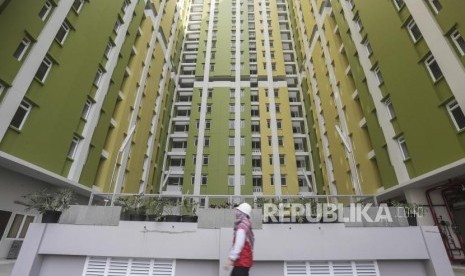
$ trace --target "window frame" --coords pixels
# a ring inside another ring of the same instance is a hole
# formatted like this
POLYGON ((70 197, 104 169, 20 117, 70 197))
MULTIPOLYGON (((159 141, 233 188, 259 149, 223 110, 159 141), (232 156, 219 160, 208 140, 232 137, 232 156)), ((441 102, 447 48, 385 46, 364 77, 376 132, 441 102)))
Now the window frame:
POLYGON ((430 76, 434 82, 436 82, 443 78, 443 73, 433 54, 431 52, 425 59, 424 63, 430 76), (441 75, 437 77, 434 75, 433 71, 430 66, 434 64, 434 63, 436 64, 438 68, 441 75))
POLYGON ((406 143, 405 138, 403 135, 399 137, 396 140, 402 155, 403 161, 409 160, 411 158, 406 143))
POLYGON ((69 23, 65 20, 60 27, 60 28, 57 33, 55 37, 55 40, 61 45, 63 45, 66 40, 68 35, 69 35, 71 28, 69 23), (64 33, 61 39, 58 39, 58 36, 63 29, 64 31, 64 33))
POLYGON ((67 158, 74 160, 78 148, 81 140, 81 138, 76 135, 74 135, 71 142, 70 147, 67 154, 67 158))
POLYGON ((393 0, 395 6, 398 12, 399 11, 405 6, 405 4, 404 0, 393 0), (398 3, 398 1, 401 1, 401 4, 398 3))
POLYGON ((41 21, 45 22, 49 16, 53 8, 53 5, 51 1, 46 1, 39 12, 39 17, 41 20, 41 21), (44 10, 45 9, 46 9, 42 16, 41 15, 41 14, 44 10))
POLYGON ((455 117, 453 112, 457 109, 460 111, 465 118, 465 115, 463 111, 456 100, 455 99, 447 103, 446 107, 451 118, 457 131, 461 131, 465 130, 465 124, 463 128, 462 128, 458 125, 456 117, 455 117))
POLYGON ((10 123, 9 127, 10 127, 18 131, 21 131, 32 109, 32 104, 24 100, 23 99, 15 113, 11 122, 10 123), (25 114, 22 119, 20 125, 17 127, 13 125, 12 124, 12 123, 15 118, 17 113, 20 108, 22 108, 25 110, 25 114))
POLYGON ((93 84, 94 85, 97 87, 99 87, 100 84, 102 79, 105 72, 105 70, 101 67, 103 66, 99 66, 94 79, 93 84))
POLYGON ((451 34, 450 36, 457 49, 461 55, 461 56, 465 56, 465 39, 456 28, 451 34), (462 39, 464 44, 463 45, 464 48, 462 50, 462 46, 459 44, 458 40, 461 38, 462 39))
POLYGON ((434 12, 436 13, 434 14, 439 14, 439 13, 442 9, 443 8, 441 2, 440 4, 439 0, 428 0, 429 4, 434 12), (441 6, 440 7, 436 6, 437 5, 433 3, 437 3, 441 6))
POLYGON ((14 57, 19 61, 21 61, 27 52, 32 43, 32 39, 27 35, 25 36, 24 36, 20 43, 13 54, 14 57), (24 46, 19 56, 16 56, 16 54, 18 51, 18 50, 23 44, 24 46))
POLYGON ((45 56, 35 74, 34 77, 36 79, 42 83, 46 83, 45 82, 52 68, 54 63, 53 62, 49 56, 45 56), (44 64, 48 67, 47 68, 45 72, 42 77, 43 78, 39 78, 37 75, 39 71, 44 64))
POLYGON ((392 102, 390 98, 386 98, 384 101, 384 106, 385 104, 389 117, 390 121, 391 120, 397 117, 396 116, 392 103, 392 102))
POLYGON ((72 9, 78 14, 79 14, 84 4, 84 0, 75 0, 72 5, 72 9), (75 4, 78 3, 79 3, 79 5, 76 9, 75 4))
MULTIPOLYGON (((38 216, 31 214, 18 212, 14 212, 10 215, 10 219, 4 232, 4 236, 6 240, 24 240, 24 239, 29 228, 31 223, 32 223, 36 222, 38 216), (24 216, 21 220, 19 227, 15 233, 14 237, 10 237, 10 233, 12 230, 13 225, 14 221, 17 216, 24 216), (23 237, 21 237, 23 233, 24 229, 26 225, 27 218, 32 218, 32 221, 29 222, 26 229, 23 237)), ((1 236, 0 239, 2 238, 1 236)))
POLYGON ((417 43, 423 36, 421 32, 421 31, 413 18, 411 18, 407 24, 406 26, 409 34, 414 43, 417 43), (415 37, 414 32, 411 30, 416 27, 420 35, 417 37, 415 37))
POLYGON ((87 120, 89 116, 91 109, 94 103, 90 98, 87 98, 85 103, 83 111, 81 115, 81 118, 85 120, 87 120))
POLYGON ((374 73, 377 81, 378 86, 382 85, 384 83, 384 79, 381 72, 379 65, 376 65, 376 66, 373 70, 374 73))

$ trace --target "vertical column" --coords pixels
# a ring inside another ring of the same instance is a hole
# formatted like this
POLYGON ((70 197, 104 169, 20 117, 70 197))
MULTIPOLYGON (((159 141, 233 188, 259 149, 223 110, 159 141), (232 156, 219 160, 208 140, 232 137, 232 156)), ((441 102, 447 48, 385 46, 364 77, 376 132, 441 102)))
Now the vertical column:
POLYGON ((194 195, 200 195, 201 176, 202 172, 203 160, 203 153, 205 132, 207 104, 208 96, 209 81, 209 77, 211 57, 213 29, 213 25, 215 6, 215 0, 210 0, 210 8, 208 29, 207 38, 207 43, 205 59, 204 75, 202 83, 202 91, 201 106, 199 122, 198 142, 196 157, 195 171, 194 182, 194 195))

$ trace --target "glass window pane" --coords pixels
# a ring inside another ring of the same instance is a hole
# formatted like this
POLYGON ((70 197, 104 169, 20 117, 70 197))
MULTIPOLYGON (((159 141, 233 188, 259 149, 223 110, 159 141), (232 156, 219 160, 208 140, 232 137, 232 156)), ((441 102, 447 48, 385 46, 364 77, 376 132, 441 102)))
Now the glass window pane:
POLYGON ((16 238, 20 229, 22 221, 23 221, 24 215, 16 214, 13 222, 8 233, 7 237, 10 238, 16 238))
POLYGON ((34 220, 34 216, 27 216, 25 220, 24 224, 22 228, 18 238, 25 238, 25 236, 27 232, 29 226, 34 220))

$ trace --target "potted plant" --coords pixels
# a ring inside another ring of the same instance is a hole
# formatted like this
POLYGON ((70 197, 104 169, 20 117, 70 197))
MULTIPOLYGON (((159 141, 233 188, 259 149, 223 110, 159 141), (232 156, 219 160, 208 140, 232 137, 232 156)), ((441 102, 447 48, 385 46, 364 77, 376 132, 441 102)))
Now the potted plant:
POLYGON ((168 222, 177 222, 181 221, 181 216, 179 215, 178 208, 178 200, 176 199, 168 199, 165 206, 164 207, 163 211, 165 215, 165 221, 168 222))
POLYGON ((198 218, 196 215, 196 208, 198 204, 194 199, 190 198, 185 198, 182 203, 182 221, 185 222, 197 222, 198 218))
POLYGON ((163 211, 165 204, 166 206, 166 201, 165 199, 160 197, 155 197, 157 198, 150 198, 147 202, 146 206, 146 210, 147 220, 152 221, 162 221, 163 217, 163 211))
POLYGON ((398 208, 397 213, 399 215, 404 215, 407 219, 409 226, 417 226, 418 224, 417 220, 417 216, 420 210, 420 205, 419 205, 415 203, 409 203, 405 201, 401 201, 393 200, 391 201, 390 202, 390 206, 391 205, 398 208), (403 212, 399 213, 399 208, 403 208, 403 212))
POLYGON ((130 220, 130 206, 131 202, 130 197, 120 197, 116 200, 115 205, 123 207, 122 208, 120 219, 123 220, 130 220))
POLYGON ((45 189, 39 192, 22 196, 30 202, 23 204, 27 206, 27 210, 36 209, 42 216, 42 223, 56 223, 58 222, 63 210, 65 210, 69 208, 72 199, 74 195, 73 191, 69 189, 59 190, 54 192, 50 192, 45 189))
POLYGON ((130 196, 129 199, 130 221, 144 221, 146 220, 145 209, 145 200, 144 195, 142 192, 141 194, 130 196))

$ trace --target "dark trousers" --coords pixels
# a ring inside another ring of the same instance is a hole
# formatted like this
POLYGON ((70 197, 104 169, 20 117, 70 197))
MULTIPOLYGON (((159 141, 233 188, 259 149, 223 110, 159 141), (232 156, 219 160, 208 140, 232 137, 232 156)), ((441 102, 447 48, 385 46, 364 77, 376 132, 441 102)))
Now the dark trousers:
POLYGON ((249 276, 249 268, 237 266, 235 266, 232 271, 231 274, 231 276, 249 276))

